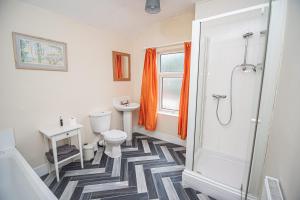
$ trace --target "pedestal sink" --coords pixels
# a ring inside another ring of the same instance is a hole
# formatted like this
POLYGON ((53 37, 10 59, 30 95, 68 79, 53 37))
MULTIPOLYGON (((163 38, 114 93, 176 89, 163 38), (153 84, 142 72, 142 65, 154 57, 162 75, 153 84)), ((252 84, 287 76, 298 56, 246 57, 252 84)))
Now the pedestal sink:
POLYGON ((116 110, 123 112, 123 126, 124 130, 127 134, 126 144, 130 144, 130 143, 132 139, 132 112, 140 107, 140 104, 138 103, 131 103, 129 97, 120 97, 114 99, 113 104, 116 110), (123 102, 129 102, 127 103, 123 104, 125 103, 123 102))

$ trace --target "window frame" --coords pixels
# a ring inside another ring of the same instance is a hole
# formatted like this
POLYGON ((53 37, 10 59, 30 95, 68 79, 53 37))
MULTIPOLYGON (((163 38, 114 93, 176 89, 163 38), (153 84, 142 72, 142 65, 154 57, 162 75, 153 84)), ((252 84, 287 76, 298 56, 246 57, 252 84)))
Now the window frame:
MULTIPOLYGON (((161 56, 163 55, 172 54, 183 53, 184 55, 184 50, 183 48, 179 48, 179 49, 170 50, 160 51, 162 52, 157 52, 157 60, 158 66, 157 64, 158 70, 159 89, 159 106, 158 112, 161 114, 165 114, 174 116, 178 116, 179 112, 179 108, 176 110, 165 108, 163 108, 163 78, 183 78, 184 71, 180 72, 162 72, 161 69, 161 56)), ((184 63, 182 64, 184 65, 184 63)), ((184 66, 182 67, 184 68, 184 66)))

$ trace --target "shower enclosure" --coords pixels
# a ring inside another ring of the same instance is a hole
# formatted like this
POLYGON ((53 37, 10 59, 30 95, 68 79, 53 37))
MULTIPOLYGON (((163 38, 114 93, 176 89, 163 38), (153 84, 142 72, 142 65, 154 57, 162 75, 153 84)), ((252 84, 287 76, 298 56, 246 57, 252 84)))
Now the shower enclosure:
MULTIPOLYGON (((270 123, 272 107, 275 95, 276 75, 279 67, 271 62, 267 63, 266 58, 278 55, 273 51, 269 51, 270 45, 268 41, 270 34, 270 20, 280 20, 276 7, 280 1, 270 2, 204 19, 194 21, 193 25, 192 56, 190 89, 187 160, 186 169, 183 174, 183 184, 199 190, 219 200, 248 199, 258 199, 261 187, 261 179, 268 136, 268 127, 270 123), (270 10, 274 13, 271 19, 270 10)), ((272 31, 276 32, 279 27, 272 26, 272 31)), ((271 40, 276 40, 273 33, 271 40)))

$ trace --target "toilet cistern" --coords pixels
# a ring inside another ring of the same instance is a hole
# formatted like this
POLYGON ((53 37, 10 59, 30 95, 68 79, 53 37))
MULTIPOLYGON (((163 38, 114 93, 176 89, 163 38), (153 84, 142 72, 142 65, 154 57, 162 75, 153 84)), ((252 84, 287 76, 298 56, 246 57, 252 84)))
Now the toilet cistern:
POLYGON ((101 135, 105 142, 105 149, 104 153, 108 156, 112 158, 116 158, 121 156, 121 149, 120 145, 126 140, 127 136, 127 135, 124 131, 118 130, 110 130, 111 114, 113 113, 110 111, 103 111, 101 112, 97 112, 91 113, 89 117, 90 119, 92 129, 95 134, 97 134, 101 135))
POLYGON ((123 97, 118 97, 113 99, 113 104, 114 108, 118 111, 123 112, 123 126, 124 132, 128 133, 127 134, 127 138, 126 141, 128 145, 132 139, 132 112, 140 107, 140 105, 141 104, 137 103, 130 102, 130 98, 127 96, 121 96, 123 97))

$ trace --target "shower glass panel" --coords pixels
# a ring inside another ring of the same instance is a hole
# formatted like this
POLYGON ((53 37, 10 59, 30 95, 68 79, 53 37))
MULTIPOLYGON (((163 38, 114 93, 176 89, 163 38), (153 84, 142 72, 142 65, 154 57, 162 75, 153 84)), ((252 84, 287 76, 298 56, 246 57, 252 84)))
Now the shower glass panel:
MULTIPOLYGON (((268 7, 254 10, 201 22, 200 41, 199 70, 200 77, 198 81, 198 90, 195 141, 193 171, 206 178, 234 189, 244 195, 247 184, 250 161, 258 104, 264 59, 266 40, 266 33, 268 21, 268 7)), ((253 196, 257 196, 257 191, 248 191, 253 196)))

